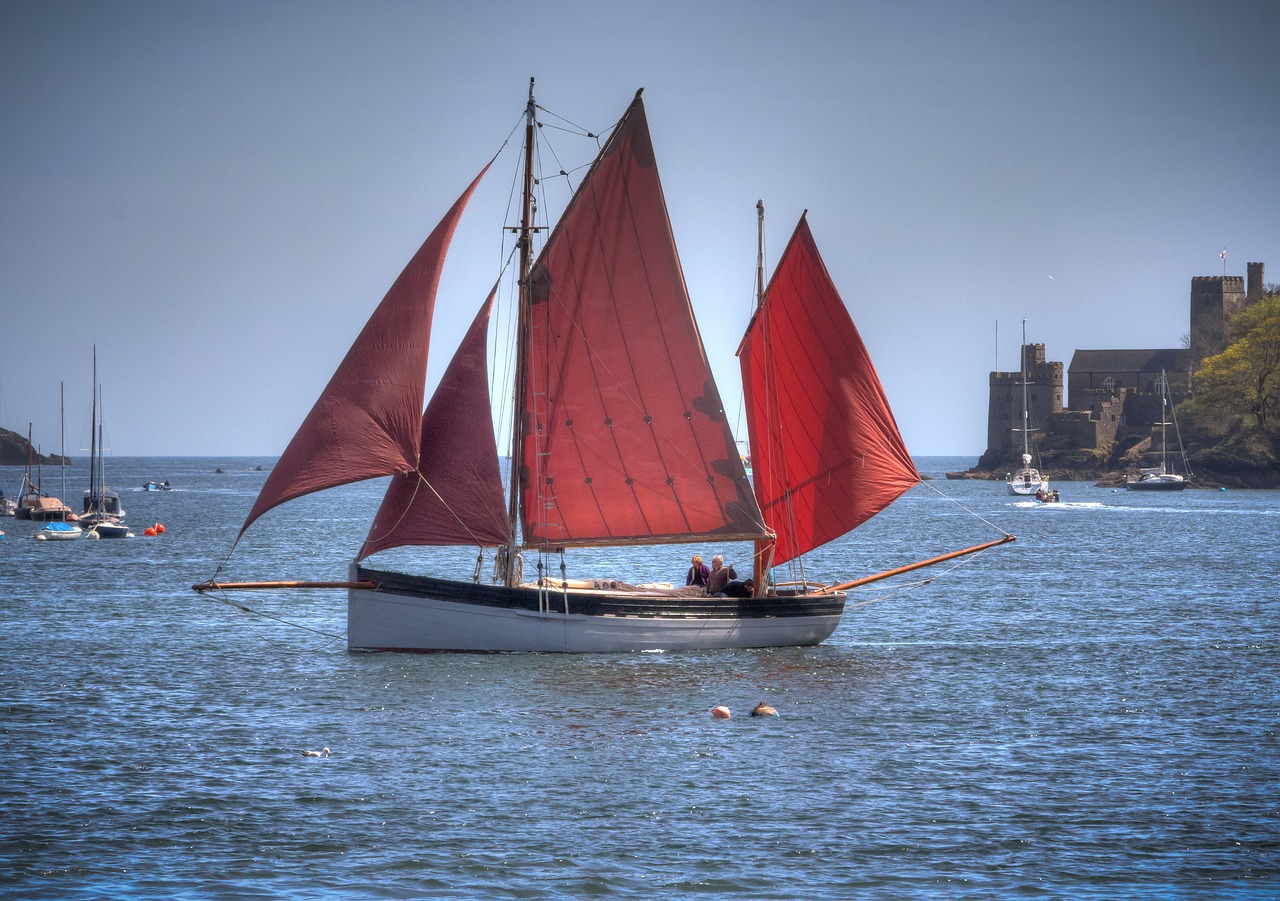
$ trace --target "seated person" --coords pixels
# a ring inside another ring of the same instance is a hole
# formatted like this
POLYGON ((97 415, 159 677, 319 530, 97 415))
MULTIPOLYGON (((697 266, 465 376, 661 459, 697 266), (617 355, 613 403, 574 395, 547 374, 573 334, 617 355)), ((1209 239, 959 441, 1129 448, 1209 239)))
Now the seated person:
POLYGON ((692 564, 687 574, 685 586, 706 586, 710 575, 710 568, 703 562, 703 558, 699 555, 692 556, 692 564))
POLYGON ((730 580, 736 579, 737 575, 732 566, 725 567, 722 556, 717 555, 713 557, 710 575, 707 582, 707 595, 714 595, 723 594, 726 586, 730 580))

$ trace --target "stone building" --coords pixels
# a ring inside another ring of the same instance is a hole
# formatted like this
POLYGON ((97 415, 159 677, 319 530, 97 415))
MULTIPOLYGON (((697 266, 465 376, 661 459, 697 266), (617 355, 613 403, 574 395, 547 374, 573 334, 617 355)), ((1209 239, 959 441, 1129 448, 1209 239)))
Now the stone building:
MULTIPOLYGON (((1033 448, 1046 433, 1053 433, 1055 448, 1097 448, 1111 441, 1145 437, 1165 416, 1163 397, 1167 386, 1171 402, 1175 405, 1194 391, 1194 373, 1204 359, 1221 352, 1228 345, 1227 320, 1264 296, 1264 263, 1247 263, 1248 282, 1238 276, 1193 277, 1189 304, 1190 344, 1188 348, 1132 350, 1075 350, 1068 370, 1066 404, 1063 400, 1063 363, 1046 361, 1043 343, 1022 346, 1026 375, 1028 423, 1033 448)), ((986 461, 1012 460, 1022 453, 1022 373, 991 372, 986 461)))

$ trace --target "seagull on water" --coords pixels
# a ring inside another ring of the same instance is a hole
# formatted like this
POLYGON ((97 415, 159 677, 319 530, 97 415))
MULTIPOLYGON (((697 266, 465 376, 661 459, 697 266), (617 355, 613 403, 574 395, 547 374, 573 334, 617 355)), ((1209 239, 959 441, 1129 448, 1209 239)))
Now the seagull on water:
POLYGON ((314 750, 303 750, 302 755, 306 757, 314 757, 318 758, 325 757, 329 757, 331 754, 329 747, 324 747, 323 749, 318 751, 314 750))

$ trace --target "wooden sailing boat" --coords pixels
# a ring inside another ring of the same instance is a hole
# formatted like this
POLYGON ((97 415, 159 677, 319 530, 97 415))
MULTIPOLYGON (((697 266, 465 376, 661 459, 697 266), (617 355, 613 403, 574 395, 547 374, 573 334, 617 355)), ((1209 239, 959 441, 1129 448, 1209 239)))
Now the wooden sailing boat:
MULTIPOLYGON (((832 539, 878 512, 918 481, 866 352, 801 219, 739 352, 747 390, 755 485, 748 480, 698 333, 672 234, 640 92, 615 128, 535 261, 533 251, 535 105, 532 79, 525 116, 524 194, 519 231, 520 266, 511 491, 505 494, 491 422, 485 343, 494 292, 482 305, 425 411, 421 413, 432 312, 447 244, 481 172, 414 257, 380 304, 267 480, 239 535, 270 508, 310 492, 370 477, 393 475, 384 499, 344 584, 348 591, 348 646, 360 650, 546 651, 574 652, 816 645, 839 625, 848 586, 769 585, 771 567, 832 539), (564 559, 575 548, 754 541, 758 569, 752 597, 703 596, 702 589, 630 585, 606 578, 569 579, 564 559), (493 553, 493 576, 482 579, 482 565, 462 580, 393 572, 363 562, 378 551, 408 546, 469 545, 493 553)), ((216 578, 195 588, 204 591, 272 584, 217 582, 216 578)))
POLYGON ((27 446, 27 462, 14 515, 18 519, 46 522, 65 522, 72 511, 61 499, 49 496, 43 491, 42 468, 42 459, 39 452, 35 451, 36 478, 32 479, 33 452, 32 437, 32 425, 30 422, 27 446))

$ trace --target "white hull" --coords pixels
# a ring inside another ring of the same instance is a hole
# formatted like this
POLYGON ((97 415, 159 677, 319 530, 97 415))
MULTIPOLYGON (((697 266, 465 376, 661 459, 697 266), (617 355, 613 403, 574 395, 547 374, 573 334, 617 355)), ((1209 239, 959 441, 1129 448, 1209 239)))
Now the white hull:
POLYGON ((33 536, 36 540, 55 541, 63 541, 80 539, 84 534, 80 529, 76 528, 69 530, 56 530, 45 528, 36 532, 33 536))
MULTIPOLYGON (((516 606, 515 597, 537 598, 537 591, 495 588, 438 580, 420 580, 432 583, 421 590, 416 588, 350 589, 348 597, 348 645, 351 650, 428 651, 510 651, 570 653, 660 651, 818 645, 840 625, 844 594, 827 595, 804 615, 771 615, 765 611, 744 615, 716 612, 713 608, 750 607, 753 603, 779 610, 799 610, 809 605, 802 599, 675 599, 638 595, 621 596, 599 592, 571 592, 572 605, 633 606, 639 613, 564 613, 565 595, 550 592, 551 609, 542 611, 527 604, 516 606), (458 599, 473 592, 478 596, 476 601, 458 599)), ((353 581, 371 574, 352 570, 353 581)))
POLYGON ((1011 476, 1007 483, 1007 487, 1009 495, 1026 496, 1033 496, 1045 486, 1045 482, 1038 470, 1031 468, 1020 469, 1011 476))

